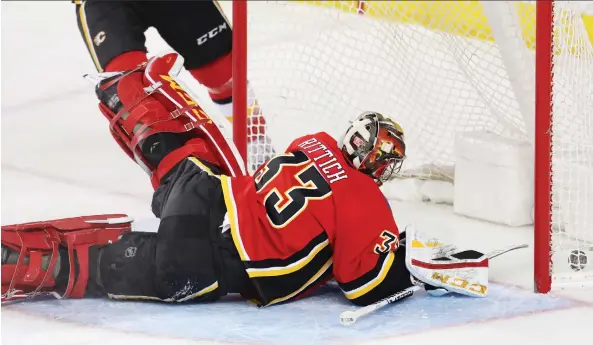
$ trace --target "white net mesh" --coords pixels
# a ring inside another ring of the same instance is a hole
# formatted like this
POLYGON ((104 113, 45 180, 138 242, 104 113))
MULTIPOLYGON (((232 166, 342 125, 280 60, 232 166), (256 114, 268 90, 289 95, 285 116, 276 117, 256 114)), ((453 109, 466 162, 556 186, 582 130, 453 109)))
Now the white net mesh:
MULTIPOLYGON (((526 131, 519 105, 498 47, 479 3, 467 3, 461 6, 442 2, 366 2, 365 15, 357 15, 357 2, 346 1, 301 4, 294 2, 249 2, 249 80, 261 104, 268 127, 268 134, 278 149, 283 149, 292 137, 324 129, 337 136, 347 125, 347 121, 364 110, 376 110, 394 117, 404 128, 408 142, 407 170, 432 164, 443 167, 453 164, 453 146, 455 134, 462 131, 488 130, 513 137, 525 138, 526 131), (472 29, 454 28, 459 16, 471 21, 472 29)), ((423 173, 436 173, 431 169, 423 173)))
POLYGON ((552 243, 553 253, 553 283, 581 283, 593 280, 593 214, 593 50, 587 29, 593 29, 591 25, 585 25, 591 17, 581 15, 583 4, 578 2, 555 2, 554 7, 555 21, 554 48, 553 111, 552 129, 553 147, 552 163, 553 179, 553 217, 554 221, 552 243))
MULTIPOLYGON (((266 135, 278 152, 297 136, 325 130, 337 138, 346 127, 349 121, 363 111, 376 110, 392 117, 402 125, 406 133, 408 158, 403 169, 423 177, 452 178, 454 137, 460 132, 487 131, 513 139, 532 140, 534 131, 535 95, 535 7, 532 3, 496 1, 466 2, 434 1, 289 1, 250 1, 248 11, 248 78, 260 104, 267 127, 266 135)), ((569 266, 566 251, 589 252, 588 241, 593 241, 593 116, 593 66, 591 45, 576 1, 558 4, 556 46, 562 53, 556 56, 554 91, 554 163, 555 231, 553 246, 558 255, 553 272, 566 272, 572 280, 579 275, 569 266)), ((252 142, 264 145, 257 152, 263 152, 272 144, 252 134, 252 142)))

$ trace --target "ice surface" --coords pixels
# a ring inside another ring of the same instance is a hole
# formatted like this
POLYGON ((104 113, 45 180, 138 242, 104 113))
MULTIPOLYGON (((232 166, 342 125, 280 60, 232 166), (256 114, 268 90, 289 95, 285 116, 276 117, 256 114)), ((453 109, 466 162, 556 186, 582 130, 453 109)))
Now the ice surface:
POLYGON ((11 308, 58 319, 62 322, 73 322, 126 331, 181 338, 228 342, 244 342, 260 344, 321 344, 353 342, 391 337, 405 334, 421 332, 469 322, 477 322, 575 306, 576 302, 552 297, 535 295, 524 291, 493 285, 490 298, 482 299, 453 296, 439 298, 427 296, 423 293, 381 310, 375 314, 358 320, 353 326, 347 327, 340 325, 338 318, 339 313, 354 307, 337 291, 326 287, 315 296, 293 303, 267 308, 259 309, 247 302, 231 298, 213 304, 185 305, 170 305, 136 302, 106 302, 102 300, 42 301, 17 305, 11 308), (279 338, 282 334, 291 336, 279 338))
MULTIPOLYGON (((301 302, 261 309, 232 297, 220 303, 200 305, 173 305, 95 300, 60 301, 48 300, 1 307, 1 343, 10 345, 155 344, 360 344, 457 344, 461 342, 516 344, 586 344, 590 343, 593 294, 590 290, 560 295, 538 296, 530 292, 532 279, 531 249, 510 253, 491 262, 492 294, 487 300, 457 297, 433 298, 420 294, 362 319, 350 328, 338 324, 338 313, 351 308, 339 294, 328 288, 301 302)), ((125 212, 142 221, 138 224, 142 229, 154 228, 150 210, 151 187, 145 174, 122 153, 109 135, 106 122, 97 109, 92 87, 81 80, 81 75, 94 69, 77 31, 73 5, 68 2, 2 2, 2 115, 1 223, 5 224, 74 215, 113 212, 125 212)), ((509 244, 532 243, 531 227, 510 228, 485 223, 453 215, 450 206, 395 201, 392 205, 396 219, 400 224, 413 223, 419 228, 463 247, 474 247, 486 252, 509 244)), ((160 49, 165 46, 152 33, 148 34, 149 48, 160 49)))

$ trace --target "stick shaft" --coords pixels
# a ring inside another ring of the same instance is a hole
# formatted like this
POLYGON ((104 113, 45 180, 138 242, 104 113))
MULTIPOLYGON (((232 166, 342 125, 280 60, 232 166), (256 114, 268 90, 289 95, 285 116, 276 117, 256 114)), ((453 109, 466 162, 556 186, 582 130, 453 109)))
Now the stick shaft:
POLYGON ((411 296, 416 291, 420 290, 420 286, 412 286, 390 296, 373 304, 357 309, 352 316, 356 319, 380 309, 385 306, 392 303, 400 300, 407 297, 411 296))
POLYGON ((524 248, 527 248, 528 246, 527 244, 524 244, 520 245, 513 245, 497 250, 492 251, 485 255, 489 258, 487 259, 492 259, 496 257, 511 251, 524 248))

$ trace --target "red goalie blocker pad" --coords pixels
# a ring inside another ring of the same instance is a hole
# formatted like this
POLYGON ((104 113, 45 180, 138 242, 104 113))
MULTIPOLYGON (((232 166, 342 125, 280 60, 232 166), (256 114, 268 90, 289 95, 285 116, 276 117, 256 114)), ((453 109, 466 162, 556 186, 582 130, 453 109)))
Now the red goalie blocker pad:
POLYGON ((225 175, 236 176, 245 174, 244 165, 233 144, 228 142, 214 122, 179 84, 176 79, 183 66, 183 58, 176 53, 169 53, 162 56, 156 56, 136 70, 126 73, 116 80, 118 96, 124 107, 115 115, 103 102, 99 105, 102 112, 109 120, 111 133, 122 149, 151 175, 151 180, 154 188, 158 187, 161 178, 178 163, 185 158, 191 156, 205 160, 219 167, 225 175), (151 135, 162 132, 177 133, 186 133, 189 139, 184 146, 175 150, 162 159, 158 167, 153 167, 143 155, 139 145, 142 141, 151 135))
POLYGON ((78 298, 83 297, 87 284, 89 270, 88 251, 90 246, 117 242, 119 237, 122 233, 131 231, 131 219, 124 214, 105 214, 62 219, 13 225, 1 226, 1 244, 19 253, 17 264, 3 264, 1 281, 2 287, 2 302, 23 298, 34 295, 39 292, 55 291, 55 283, 53 273, 59 255, 58 250, 59 245, 67 249, 70 267, 68 283, 62 297, 71 297, 78 298), (43 267, 43 257, 50 257, 48 267, 43 267))

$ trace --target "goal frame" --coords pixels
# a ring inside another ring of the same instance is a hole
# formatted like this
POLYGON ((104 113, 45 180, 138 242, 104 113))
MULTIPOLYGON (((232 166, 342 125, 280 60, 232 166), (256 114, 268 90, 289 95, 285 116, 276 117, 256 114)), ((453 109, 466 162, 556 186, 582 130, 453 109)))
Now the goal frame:
MULTIPOLYGON (((534 161, 534 278, 534 290, 539 293, 547 293, 551 290, 552 276, 551 267, 552 191, 552 117, 553 41, 554 23, 553 0, 542 0, 536 2, 536 21, 535 106, 534 161)), ((233 90, 232 94, 233 104, 233 139, 241 157, 247 164, 247 140, 248 94, 247 85, 248 51, 248 0, 233 0, 232 6, 233 68, 233 90)), ((358 10, 359 14, 365 10, 361 5, 358 10)))
POLYGON ((553 92, 553 43, 554 23, 553 0, 536 1, 536 19, 535 104, 534 166, 534 275, 534 288, 536 292, 547 293, 551 290, 552 276, 551 256, 552 248, 551 244, 552 216, 552 154, 553 144, 552 140, 553 92))

